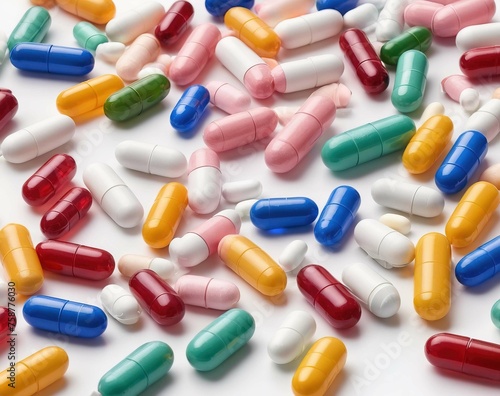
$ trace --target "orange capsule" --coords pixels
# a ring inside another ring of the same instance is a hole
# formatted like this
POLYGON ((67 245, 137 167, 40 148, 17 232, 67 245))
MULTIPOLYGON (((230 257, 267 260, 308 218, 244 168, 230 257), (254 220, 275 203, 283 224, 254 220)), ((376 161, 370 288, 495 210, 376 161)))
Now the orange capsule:
POLYGON ((111 20, 115 16, 116 10, 115 3, 111 0, 56 0, 57 5, 64 10, 83 19, 99 25, 105 24, 111 20))

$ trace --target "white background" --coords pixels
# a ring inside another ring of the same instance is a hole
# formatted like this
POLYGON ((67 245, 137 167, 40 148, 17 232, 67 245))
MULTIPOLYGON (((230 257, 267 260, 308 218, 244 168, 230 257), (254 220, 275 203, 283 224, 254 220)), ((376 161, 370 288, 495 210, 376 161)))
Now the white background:
MULTIPOLYGON (((351 232, 341 249, 334 251, 322 247, 314 240, 312 229, 276 236, 265 235, 247 221, 240 232, 251 239, 276 258, 290 241, 299 238, 308 242, 309 250, 305 262, 323 265, 340 280, 343 268, 353 262, 364 262, 395 284, 401 295, 402 305, 398 315, 385 320, 374 317, 364 306, 361 319, 354 328, 342 331, 333 328, 311 308, 297 289, 295 274, 288 274, 288 285, 282 297, 271 299, 262 296, 240 279, 216 257, 192 269, 192 273, 227 279, 237 284, 241 292, 239 307, 249 311, 256 320, 256 334, 245 347, 214 371, 206 373, 195 372, 186 359, 185 348, 194 335, 218 316, 221 312, 188 306, 182 323, 167 327, 158 326, 145 312, 136 326, 123 326, 110 317, 106 333, 94 340, 77 339, 32 329, 21 316, 24 296, 17 299, 17 358, 21 359, 46 346, 59 345, 67 351, 71 363, 65 377, 39 395, 88 395, 95 390, 102 375, 141 344, 153 340, 162 340, 171 346, 175 354, 173 367, 167 376, 149 389, 143 395, 291 395, 291 378, 300 359, 281 367, 268 358, 266 345, 289 311, 300 309, 310 311, 318 323, 315 339, 326 336, 340 337, 346 345, 348 353, 347 364, 328 393, 345 396, 362 395, 498 395, 499 384, 437 370, 426 361, 423 349, 425 341, 436 332, 446 331, 500 344, 500 331, 490 321, 490 308, 500 297, 500 282, 496 279, 469 291, 453 279, 452 309, 446 317, 436 322, 425 322, 413 310, 413 264, 403 269, 384 270, 356 245, 351 232)), ((408 175, 401 163, 401 151, 346 172, 333 174, 321 163, 320 152, 323 143, 332 136, 365 123, 397 113, 390 101, 395 69, 390 70, 391 84, 383 94, 371 98, 363 90, 348 64, 340 81, 352 89, 352 99, 348 109, 340 109, 334 122, 296 169, 284 175, 273 174, 264 164, 265 143, 261 142, 220 155, 224 181, 258 178, 263 184, 263 197, 309 196, 322 208, 332 189, 342 184, 348 184, 360 191, 362 202, 356 219, 377 218, 388 211, 371 200, 370 185, 382 176, 434 186, 433 175, 438 166, 418 177, 408 175)), ((83 186, 81 172, 92 162, 103 161, 112 166, 138 196, 147 213, 160 187, 169 180, 124 169, 114 158, 114 147, 126 138, 178 148, 188 157, 194 150, 203 147, 202 130, 210 121, 225 116, 219 109, 210 108, 193 138, 182 138, 169 124, 169 114, 183 90, 173 85, 171 92, 160 105, 132 121, 118 124, 102 116, 78 125, 74 139, 56 151, 70 153, 77 160, 78 172, 70 185, 83 186)), ((12 89, 19 102, 19 112, 1 134, 10 133, 57 113, 55 101, 59 92, 87 78, 24 73, 16 70, 7 59, 0 71, 0 86, 12 89)), ((88 215, 64 240, 106 249, 118 260, 122 254, 131 253, 168 257, 168 249, 152 250, 142 241, 141 228, 121 229, 94 203, 88 215)), ((41 208, 31 208, 21 199, 21 186, 55 151, 24 164, 12 165, 0 158, 0 224, 19 223, 29 227, 35 245, 44 239, 39 228, 40 217, 55 201, 41 208)), ((428 83, 422 108, 410 116, 417 122, 425 105, 441 100, 455 125, 453 140, 461 133, 468 114, 440 91, 440 80, 449 74, 460 73, 458 62, 460 54, 452 39, 436 39, 427 54, 429 59, 428 83)), ((117 283, 127 288, 127 280, 116 271, 108 280, 97 282, 75 279, 48 273, 40 293, 100 306, 98 293, 107 283, 117 283)), ((55 7, 50 10, 53 25, 43 42, 76 47, 71 30, 79 19, 55 7)), ((415 244, 426 231, 444 232, 445 223, 461 197, 447 196, 443 215, 432 219, 413 217, 410 238, 415 244)), ((342 57, 337 36, 306 48, 279 52, 278 61, 297 59, 313 55, 332 52, 342 57)), ((28 0, 2 1, 0 27, 9 34, 30 4, 28 0)), ((205 83, 214 79, 227 81, 242 89, 244 87, 213 58, 195 83, 205 83)), ((300 106, 312 91, 277 95, 265 101, 254 101, 253 106, 300 106)), ((454 265, 467 252, 499 234, 500 228, 496 214, 474 244, 463 250, 453 250, 454 265)), ((177 232, 180 237, 210 216, 196 215, 188 208, 177 232)), ((196 10, 192 27, 209 20, 224 27, 207 13, 201 0, 193 0, 196 10)), ((486 158, 475 178, 498 158, 500 151, 496 138, 491 144, 486 158)), ((499 84, 499 79, 476 86, 484 103, 499 84)), ((98 61, 88 78, 115 71, 112 66, 98 61)), ((116 0, 117 11, 121 12, 142 1, 116 0)), ((7 367, 7 345, 0 345, 0 368, 7 367)), ((187 33, 178 45, 167 51, 172 54, 177 53, 187 33)), ((219 210, 233 206, 222 201, 219 210)), ((173 1, 161 0, 167 9, 173 1)))

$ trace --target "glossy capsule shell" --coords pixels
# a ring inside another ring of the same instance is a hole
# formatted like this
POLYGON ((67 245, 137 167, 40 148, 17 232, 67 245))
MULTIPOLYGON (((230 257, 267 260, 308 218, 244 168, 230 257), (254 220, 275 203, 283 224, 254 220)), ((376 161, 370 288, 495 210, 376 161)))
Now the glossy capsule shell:
POLYGON ((447 238, 443 234, 433 232, 423 235, 419 240, 415 249, 414 280, 414 294, 413 303, 415 310, 419 316, 426 320, 432 321, 441 319, 447 315, 450 309, 451 303, 451 273, 452 269, 451 258, 451 247, 447 238))
POLYGON ((329 273, 324 267, 315 264, 311 264, 302 268, 297 275, 297 284, 300 291, 306 299, 327 322, 335 328, 342 329, 352 328, 359 320, 361 316, 361 308, 358 302, 348 289, 329 273))
POLYGON ((138 271, 144 269, 149 269, 155 272, 163 279, 170 279, 174 276, 176 269, 173 263, 169 260, 163 258, 146 256, 134 254, 124 254, 118 261, 118 269, 121 274, 126 277, 131 277, 138 271))
POLYGON ((382 92, 388 87, 389 81, 389 77, 388 73, 374 49, 365 33, 359 29, 349 29, 340 35, 339 42, 340 48, 349 62, 352 66, 362 86, 367 93, 372 94, 378 94, 382 92))
POLYGON ((453 132, 453 121, 447 116, 442 114, 433 116, 426 120, 417 130, 415 134, 410 140, 403 153, 402 162, 407 171, 412 174, 420 174, 429 170, 435 163, 444 151, 451 139, 453 132))
POLYGON ((191 20, 192 20, 194 13, 194 9, 190 2, 186 1, 175 1, 170 7, 156 27, 154 33, 163 46, 167 46, 176 42, 187 29, 191 20))
POLYGON ((316 7, 318 10, 329 9, 333 9, 339 11, 343 15, 349 11, 357 7, 358 3, 358 0, 316 0, 316 7))
POLYGON ((353 223, 361 202, 361 198, 357 190, 350 186, 342 185, 333 189, 314 227, 314 238, 321 244, 327 246, 335 246, 341 243, 353 223))
POLYGON ((113 0, 55 0, 58 6, 68 12, 78 17, 89 21, 96 24, 103 25, 107 23, 115 16, 116 8, 113 0))
POLYGON ((112 317, 122 324, 129 325, 137 323, 140 317, 142 310, 137 300, 132 295, 132 294, 119 285, 113 284, 108 284, 103 289, 99 295, 100 300, 103 307, 112 317))
POLYGON ((457 264, 455 268, 455 275, 458 281, 465 286, 472 287, 480 285, 500 273, 500 236, 497 236, 480 246, 463 257, 457 264))
POLYGON ((159 191, 146 219, 142 228, 142 235, 145 242, 150 246, 154 248, 162 248, 168 246, 173 238, 185 210, 188 204, 188 192, 185 186, 176 182, 165 184, 159 191))
POLYGON ((499 300, 492 306, 491 313, 491 319, 493 323, 496 327, 500 329, 500 300, 499 300))
POLYGON ((488 148, 488 143, 486 138, 481 132, 469 130, 460 134, 435 174, 435 183, 438 188, 446 194, 454 194, 464 189, 474 175, 476 171, 486 155, 488 148))
POLYGON ((375 29, 376 39, 380 42, 386 42, 396 37, 402 33, 405 25, 404 16, 404 9, 408 4, 406 0, 386 0, 379 14, 375 29))
POLYGON ((169 345, 161 341, 151 341, 141 345, 114 366, 101 377, 98 386, 98 391, 102 396, 123 395, 138 395, 143 392, 152 385, 166 376, 173 364, 174 358, 174 353, 169 345))
POLYGON ((292 390, 295 396, 316 396, 325 395, 344 366, 347 358, 347 351, 345 345, 340 339, 332 337, 324 337, 317 340, 310 348, 295 371, 292 380, 292 390))
MULTIPOLYGON (((69 363, 68 356, 64 349, 56 346, 50 346, 41 349, 29 356, 16 362, 15 367, 15 388, 10 387, 10 371, 7 369, 0 373, 0 390, 4 394, 28 396, 34 395, 62 378, 67 370, 69 363)), ((9 364, 9 369, 13 368, 9 364)))
POLYGON ((279 256, 278 261, 279 265, 287 272, 293 271, 295 269, 302 263, 308 250, 308 246, 306 242, 302 240, 294 240, 284 247, 279 256))
POLYGON ((97 48, 100 44, 107 43, 108 39, 104 33, 100 31, 97 27, 92 24, 88 22, 83 21, 76 24, 73 29, 73 35, 80 46, 85 49, 91 51, 95 52, 97 48))
POLYGON ((493 77, 500 74, 500 45, 493 46, 474 48, 463 53, 459 61, 460 68, 463 74, 469 78, 476 79, 483 77, 493 77))
POLYGON ((432 34, 430 30, 421 26, 416 26, 408 29, 401 34, 386 42, 380 50, 380 59, 387 65, 397 65, 399 59, 407 50, 417 50, 425 53, 430 47, 432 43, 432 34))
POLYGON ((222 191, 222 174, 220 168, 220 160, 217 153, 207 148, 202 148, 193 152, 190 157, 188 167, 188 200, 190 208, 196 213, 201 214, 206 214, 214 212, 219 205, 222 191))
POLYGON ((185 90, 172 110, 170 114, 170 123, 172 127, 181 133, 186 133, 194 129, 200 122, 210 100, 209 92, 203 85, 192 85, 185 90))
POLYGON ((192 367, 199 371, 210 371, 221 365, 225 361, 245 345, 250 340, 254 333, 255 329, 255 321, 251 314, 241 309, 233 308, 218 317, 198 333, 195 336, 189 343, 186 349, 186 357, 192 367))
POLYGON ((22 187, 22 195, 25 202, 31 206, 41 206, 50 200, 58 191, 62 187, 70 181, 76 175, 76 162, 70 155, 64 154, 57 154, 53 156, 32 175, 26 181, 22 187))
POLYGON ((142 269, 135 273, 129 280, 129 287, 131 292, 145 310, 158 324, 167 326, 176 324, 181 321, 185 313, 185 306, 182 300, 172 287, 168 284, 156 273, 149 269, 142 269))
POLYGON ((482 106, 469 117, 464 127, 467 130, 474 130, 483 133, 489 142, 490 142, 497 136, 500 131, 500 99, 492 98, 482 106))
POLYGON ((403 115, 393 115, 361 126, 342 133, 329 139, 324 145, 321 152, 322 159, 325 165, 333 171, 340 171, 348 169, 391 153, 405 148, 415 133, 415 125, 412 119, 403 115))
POLYGON ((23 295, 31 295, 37 292, 42 286, 44 279, 43 271, 37 254, 33 246, 30 234, 27 228, 19 224, 9 223, 0 230, 0 257, 8 280, 15 283, 17 293, 23 295))
POLYGON ((137 37, 118 59, 115 66, 116 71, 119 77, 127 81, 136 81, 138 78, 138 74, 145 65, 156 60, 160 54, 161 46, 156 37, 148 33, 144 33, 137 37))
POLYGON ((106 330, 107 324, 107 316, 99 307, 78 302, 67 300, 45 295, 37 295, 29 298, 25 303, 23 307, 23 317, 29 325, 38 329, 70 336, 84 338, 94 338, 99 336, 106 330))
POLYGON ((499 34, 500 36, 500 23, 496 22, 490 22, 492 23, 474 25, 463 28, 458 33, 456 37, 455 43, 458 49, 464 52, 471 49, 475 48, 492 46, 500 44, 499 34))
POLYGON ((218 254, 220 258, 227 266, 258 291, 264 295, 269 296, 275 296, 281 294, 285 289, 287 282, 286 274, 280 266, 263 250, 249 239, 241 235, 226 235, 220 242, 218 248, 218 254))
POLYGON ((454 247, 465 247, 475 241, 490 219, 498 206, 500 199, 500 194, 496 186, 488 182, 481 181, 473 184, 469 187, 460 200, 450 217, 446 225, 445 230, 446 235, 454 247))
POLYGON ((302 227, 310 224, 318 217, 318 208, 315 202, 306 197, 290 197, 286 198, 271 198, 258 200, 252 207, 250 211, 250 218, 253 225, 262 230, 270 230, 283 228, 302 227))
POLYGON ((0 131, 7 125, 17 112, 18 108, 18 103, 17 99, 10 90, 4 88, 0 88, 0 131))
POLYGON ((451 370, 459 373, 490 380, 500 381, 500 368, 498 364, 500 357, 500 345, 459 335, 447 333, 439 333, 430 337, 425 344, 425 354, 428 361, 435 366, 447 370, 451 370))
POLYGON ((36 247, 36 251, 43 269, 52 272, 67 276, 92 280, 102 280, 110 277, 114 270, 115 266, 115 262, 113 256, 108 252, 102 249, 73 243, 71 242, 55 240, 52 240, 39 243, 36 247))
POLYGON ((210 103, 221 110, 229 114, 233 114, 246 111, 251 106, 251 98, 247 93, 242 91, 226 82, 218 81, 210 81, 206 86, 210 95, 210 103))
POLYGON ((233 7, 244 7, 250 9, 254 6, 254 0, 205 0, 205 8, 212 16, 219 17, 223 17, 228 10, 233 7))
POLYGON ((51 18, 49 13, 45 8, 36 6, 28 9, 13 30, 10 35, 7 42, 8 49, 11 51, 17 44, 27 42, 41 42, 49 30, 51 23, 51 18))

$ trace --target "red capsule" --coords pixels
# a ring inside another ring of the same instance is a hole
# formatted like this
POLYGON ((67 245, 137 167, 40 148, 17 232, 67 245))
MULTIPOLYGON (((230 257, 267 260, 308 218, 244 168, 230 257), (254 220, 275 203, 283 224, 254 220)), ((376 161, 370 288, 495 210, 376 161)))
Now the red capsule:
POLYGON ((76 187, 71 189, 52 207, 43 215, 40 224, 41 232, 49 239, 56 239, 62 236, 72 229, 87 213, 92 204, 92 197, 90 192, 84 188, 76 187))
POLYGON ((57 154, 53 156, 32 175, 22 186, 22 196, 26 203, 32 206, 38 206, 42 205, 51 199, 59 188, 71 180, 76 173, 76 164, 74 159, 70 156, 66 154, 57 154))
POLYGON ((115 262, 113 256, 107 251, 97 248, 72 243, 63 241, 51 240, 50 241, 42 242, 36 246, 36 251, 43 269, 64 275, 92 280, 102 280, 107 278, 113 273, 115 266, 115 262))
POLYGON ((323 267, 319 265, 312 264, 303 267, 297 275, 297 283, 300 291, 315 308, 333 327, 341 329, 353 327, 359 320, 361 315, 361 308, 359 303, 346 287, 335 278, 323 267))
POLYGON ((18 109, 18 102, 16 98, 9 89, 0 88, 0 132, 6 124, 13 118, 16 113, 18 109))
POLYGON ((186 30, 194 14, 194 7, 187 1, 175 1, 156 27, 154 33, 156 37, 163 45, 167 46, 175 43, 186 30))
POLYGON ((347 30, 340 36, 339 40, 340 48, 355 70, 357 76, 366 92, 370 94, 378 94, 382 92, 388 87, 389 81, 389 76, 387 71, 374 49, 365 33, 359 29, 352 28, 347 30))
POLYGON ((463 53, 460 59, 460 68, 463 74, 470 78, 475 78, 495 76, 500 75, 500 46, 489 46, 487 47, 474 48, 463 53))
POLYGON ((17 323, 15 312, 5 307, 0 307, 0 341, 7 337, 7 335, 13 332, 17 323))
POLYGON ((182 300, 172 287, 168 284, 154 271, 147 269, 143 269, 135 273, 129 280, 129 286, 132 293, 142 306, 155 321, 161 325, 173 325, 181 321, 185 312, 185 306, 182 300))
POLYGON ((450 370, 477 377, 500 381, 500 345, 463 336, 447 333, 439 333, 430 337, 425 344, 425 353, 428 360, 431 364, 437 367, 450 370))

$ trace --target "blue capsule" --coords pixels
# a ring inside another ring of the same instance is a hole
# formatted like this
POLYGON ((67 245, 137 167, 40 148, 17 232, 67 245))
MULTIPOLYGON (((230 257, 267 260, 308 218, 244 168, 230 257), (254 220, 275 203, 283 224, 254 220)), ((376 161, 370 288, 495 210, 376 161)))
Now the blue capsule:
POLYGON ((308 198, 304 197, 291 197, 287 198, 277 198, 261 199, 254 203, 250 211, 250 218, 252 223, 258 228, 264 230, 268 230, 297 227, 309 225, 315 220, 318 215, 318 208, 315 202, 308 198))
POLYGON ((107 318, 104 312, 98 307, 82 303, 66 300, 44 295, 37 295, 28 299, 25 303, 23 309, 23 314, 24 318, 28 324, 38 329, 59 333, 70 336, 85 338, 93 338, 102 334, 105 330, 107 326, 107 318))
POLYGON ((357 7, 358 3, 358 0, 316 0, 316 6, 317 10, 330 9, 334 9, 338 11, 343 15, 349 11, 357 7))
POLYGON ((344 185, 336 188, 331 193, 326 205, 325 205, 314 228, 314 236, 319 243, 326 246, 335 246, 339 244, 345 236, 349 228, 353 222, 360 205, 361 199, 357 190, 349 186, 344 185))
POLYGON ((454 194, 464 189, 486 155, 488 147, 487 139, 481 132, 471 130, 462 133, 458 138, 441 164, 435 175, 435 184, 441 191, 447 194, 454 194))
POLYGON ((181 132, 187 132, 192 130, 200 122, 201 117, 209 102, 210 98, 209 91, 204 86, 198 85, 192 85, 186 89, 173 109, 170 116, 170 122, 173 128, 181 132))
POLYGON ((11 63, 17 68, 24 71, 41 72, 47 73, 79 76, 87 74, 94 68, 94 56, 88 51, 81 48, 65 47, 48 44, 38 43, 20 43, 13 48, 10 54, 11 63))
POLYGON ((205 6, 206 10, 212 15, 218 17, 222 17, 230 8, 235 7, 244 7, 250 9, 254 6, 254 0, 205 0, 205 6))
POLYGON ((500 272, 500 236, 498 236, 482 245, 465 256, 458 262, 455 268, 455 274, 458 281, 463 285, 471 287, 479 285, 485 282, 500 272))

